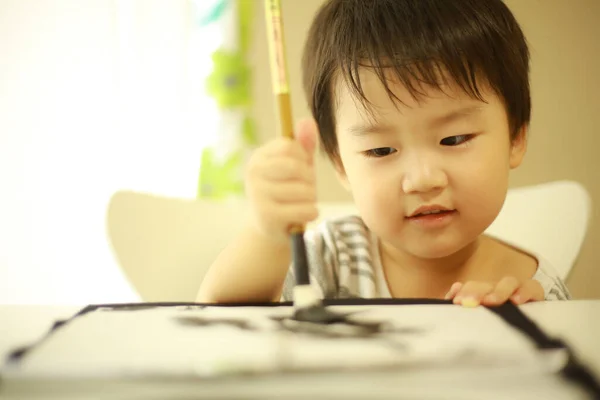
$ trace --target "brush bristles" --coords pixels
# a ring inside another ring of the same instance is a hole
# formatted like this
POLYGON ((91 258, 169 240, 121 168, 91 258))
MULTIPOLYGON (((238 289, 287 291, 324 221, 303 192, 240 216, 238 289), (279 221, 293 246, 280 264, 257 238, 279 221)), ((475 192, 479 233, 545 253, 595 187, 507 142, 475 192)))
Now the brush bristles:
POLYGON ((296 285, 293 290, 294 306, 296 308, 308 308, 320 304, 321 300, 315 288, 310 285, 296 285))

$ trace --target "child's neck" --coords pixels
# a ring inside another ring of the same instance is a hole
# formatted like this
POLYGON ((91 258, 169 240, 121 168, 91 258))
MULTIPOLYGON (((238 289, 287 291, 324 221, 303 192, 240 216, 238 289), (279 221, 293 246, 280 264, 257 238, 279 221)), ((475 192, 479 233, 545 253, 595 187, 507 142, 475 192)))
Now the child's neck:
POLYGON ((421 297, 442 298, 454 282, 463 281, 465 277, 470 276, 474 265, 481 265, 485 256, 486 238, 479 238, 459 251, 446 257, 430 259, 420 258, 393 247, 384 243, 380 244, 382 266, 392 297, 421 297))

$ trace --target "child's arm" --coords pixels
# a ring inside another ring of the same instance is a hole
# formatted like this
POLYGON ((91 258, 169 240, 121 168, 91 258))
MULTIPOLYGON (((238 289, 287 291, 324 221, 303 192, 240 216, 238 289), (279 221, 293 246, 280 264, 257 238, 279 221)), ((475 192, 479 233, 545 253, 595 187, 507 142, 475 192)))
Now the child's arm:
POLYGON ((290 261, 289 227, 293 225, 303 225, 315 219, 318 215, 316 200, 316 189, 313 159, 317 135, 316 124, 304 121, 298 125, 297 140, 291 140, 282 138, 272 141, 256 151, 249 162, 246 177, 246 190, 251 208, 251 220, 240 235, 222 252, 210 268, 202 284, 197 297, 198 302, 246 302, 279 300, 290 261))
POLYGON ((247 226, 219 256, 212 265, 204 279, 197 297, 198 302, 258 302, 279 301, 290 262, 291 250, 287 241, 277 241, 263 234, 251 226, 247 226))

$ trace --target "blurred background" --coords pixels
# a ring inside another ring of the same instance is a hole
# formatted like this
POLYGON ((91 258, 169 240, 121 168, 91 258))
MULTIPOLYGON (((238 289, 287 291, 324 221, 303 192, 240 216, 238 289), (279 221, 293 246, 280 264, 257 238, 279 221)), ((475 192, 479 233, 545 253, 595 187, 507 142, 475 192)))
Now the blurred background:
MULTIPOLYGON (((106 206, 114 192, 129 189, 168 197, 222 199, 243 197, 241 174, 245 160, 255 147, 276 135, 275 103, 272 95, 263 6, 262 0, 0 0, 0 291, 17 303, 121 302, 133 296, 111 252, 105 233, 106 206)), ((594 204, 591 226, 578 261, 567 282, 576 298, 600 298, 600 253, 595 246, 600 240, 600 162, 599 158, 600 92, 600 25, 600 0, 505 0, 522 25, 531 47, 533 111, 529 151, 523 166, 513 173, 511 185, 515 187, 563 179, 580 181, 591 193, 594 204)), ((282 0, 294 118, 309 116, 301 88, 300 57, 310 21, 323 0, 282 0)), ((320 202, 349 201, 348 194, 339 186, 325 157, 319 158, 318 187, 320 202)))

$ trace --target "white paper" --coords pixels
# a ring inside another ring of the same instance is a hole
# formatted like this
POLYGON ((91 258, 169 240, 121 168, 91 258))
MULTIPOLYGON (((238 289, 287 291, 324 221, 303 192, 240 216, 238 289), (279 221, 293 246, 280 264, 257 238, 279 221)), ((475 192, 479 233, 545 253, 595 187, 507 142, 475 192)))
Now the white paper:
POLYGON ((353 318, 368 321, 388 321, 393 330, 370 338, 330 338, 286 331, 271 317, 292 315, 292 309, 287 307, 164 307, 141 310, 112 311, 107 309, 91 312, 76 318, 56 331, 23 359, 10 373, 21 376, 77 378, 88 377, 209 377, 236 374, 294 371, 364 369, 385 367, 416 368, 427 366, 441 366, 510 367, 510 371, 528 371, 555 370, 565 362, 564 353, 542 354, 529 339, 492 312, 482 307, 472 309, 448 305, 389 305, 385 306, 339 306, 330 308, 341 312, 360 311, 353 318), (213 323, 229 319, 235 323, 213 323), (197 322, 210 324, 198 327, 197 322))

